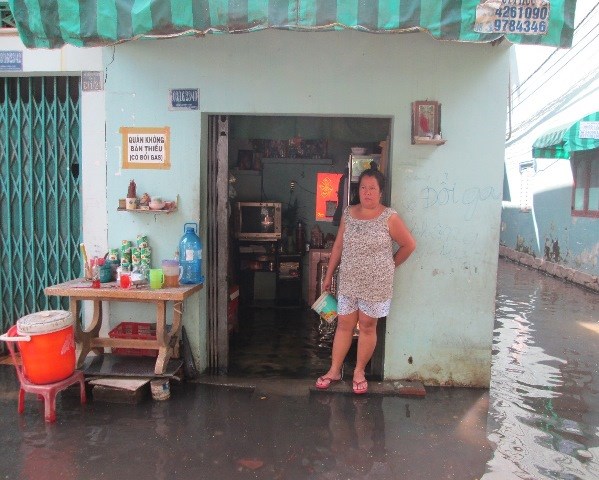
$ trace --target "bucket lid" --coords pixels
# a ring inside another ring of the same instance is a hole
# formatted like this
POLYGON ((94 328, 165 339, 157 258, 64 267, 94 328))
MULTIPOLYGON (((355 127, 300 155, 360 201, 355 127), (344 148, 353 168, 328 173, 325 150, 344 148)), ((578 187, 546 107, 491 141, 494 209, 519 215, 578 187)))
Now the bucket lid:
POLYGON ((72 325, 73 321, 71 313, 69 311, 59 310, 51 310, 47 311, 43 311, 30 314, 17 320, 17 333, 20 335, 36 335, 54 332, 65 328, 72 325))

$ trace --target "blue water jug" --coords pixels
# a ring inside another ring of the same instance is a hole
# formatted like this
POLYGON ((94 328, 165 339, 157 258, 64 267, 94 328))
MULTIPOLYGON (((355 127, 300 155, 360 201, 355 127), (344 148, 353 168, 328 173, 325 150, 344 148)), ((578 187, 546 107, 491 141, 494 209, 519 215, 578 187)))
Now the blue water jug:
POLYGON ((179 261, 181 268, 180 284, 194 284, 203 283, 204 279, 201 273, 202 261, 202 242, 197 234, 198 226, 196 223, 186 223, 184 226, 184 234, 181 239, 179 245, 179 261))

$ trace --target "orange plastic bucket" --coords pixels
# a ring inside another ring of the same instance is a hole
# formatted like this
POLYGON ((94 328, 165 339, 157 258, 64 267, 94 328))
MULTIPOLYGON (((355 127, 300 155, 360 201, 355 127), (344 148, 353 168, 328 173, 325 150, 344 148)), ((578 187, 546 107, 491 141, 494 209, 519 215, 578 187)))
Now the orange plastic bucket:
POLYGON ((74 332, 72 315, 68 311, 52 310, 31 314, 21 318, 17 322, 17 334, 24 339, 18 342, 25 376, 33 383, 40 384, 46 384, 60 381, 72 375, 75 369, 75 351, 74 332))

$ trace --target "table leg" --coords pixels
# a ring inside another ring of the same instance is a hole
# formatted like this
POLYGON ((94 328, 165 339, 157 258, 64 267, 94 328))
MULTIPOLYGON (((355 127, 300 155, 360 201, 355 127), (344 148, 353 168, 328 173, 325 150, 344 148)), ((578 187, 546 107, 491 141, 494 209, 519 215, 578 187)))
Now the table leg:
POLYGON ((159 346, 157 359, 155 369, 155 374, 162 374, 165 372, 167 363, 171 357, 179 358, 179 340, 182 322, 183 302, 181 301, 174 302, 173 309, 173 324, 170 332, 167 332, 166 325, 166 302, 162 301, 156 303, 157 319, 156 335, 159 346))
MULTIPOLYGON (((93 301, 93 314, 92 321, 88 329, 84 330, 79 319, 80 311, 81 313, 80 303, 77 299, 70 297, 70 311, 74 320, 75 328, 76 354, 76 362, 77 368, 81 368, 87 355, 92 349, 91 344, 91 340, 98 337, 102 322, 102 301, 93 301)), ((104 348, 94 347, 93 351, 99 354, 104 353, 104 348)))
POLYGON ((174 302, 173 309, 173 323, 171 331, 171 345, 173 348, 173 355, 175 358, 179 358, 179 339, 181 335, 182 318, 183 308, 184 303, 181 301, 177 302, 174 302))
POLYGON ((170 341, 170 337, 167 332, 166 325, 166 301, 156 302, 156 336, 159 347, 158 351, 158 355, 155 367, 155 374, 159 375, 164 374, 168 362, 172 354, 172 348, 169 343, 170 341))

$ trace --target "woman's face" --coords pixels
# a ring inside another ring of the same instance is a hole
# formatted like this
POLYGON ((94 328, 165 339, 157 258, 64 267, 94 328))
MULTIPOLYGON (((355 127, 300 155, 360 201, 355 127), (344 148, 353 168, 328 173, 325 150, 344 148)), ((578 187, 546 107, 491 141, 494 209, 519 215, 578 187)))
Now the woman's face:
POLYGON ((381 191, 377 179, 374 177, 368 176, 364 176, 360 182, 359 191, 359 197, 361 205, 368 207, 372 207, 376 206, 380 203, 381 197, 381 191))

